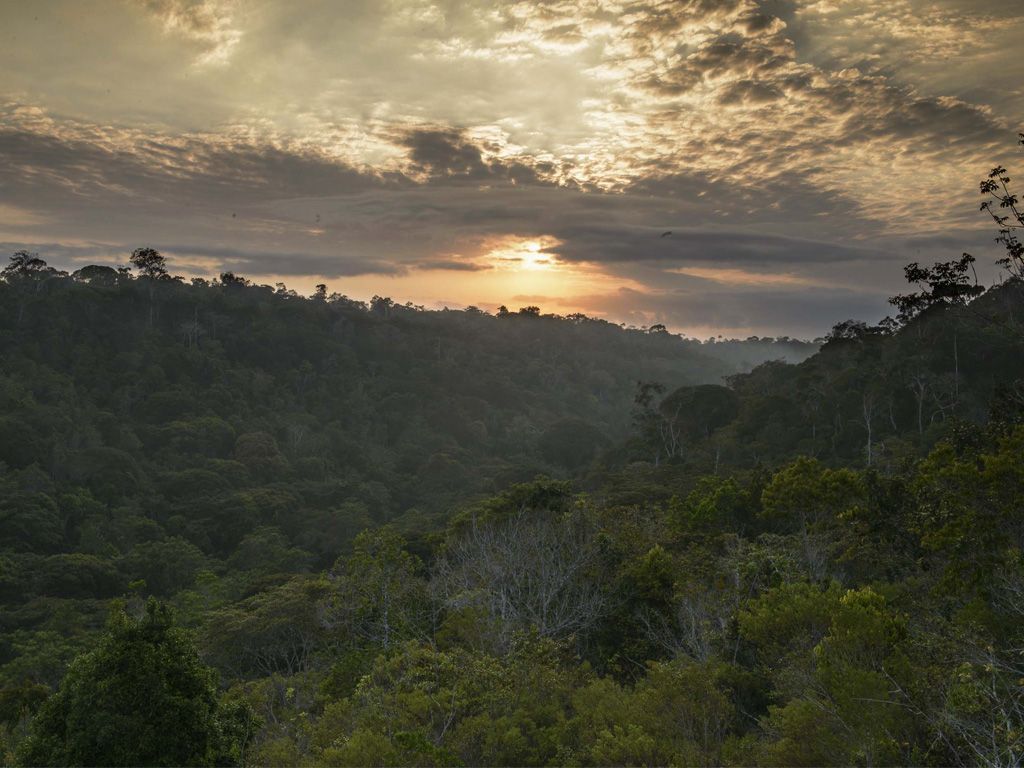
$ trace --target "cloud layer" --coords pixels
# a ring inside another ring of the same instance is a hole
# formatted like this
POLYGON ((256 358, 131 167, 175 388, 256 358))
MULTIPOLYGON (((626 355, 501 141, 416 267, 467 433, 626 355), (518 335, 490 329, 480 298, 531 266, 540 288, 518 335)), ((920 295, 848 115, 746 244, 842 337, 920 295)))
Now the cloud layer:
POLYGON ((992 89, 992 72, 1021 73, 1011 42, 1024 30, 1024 8, 1010 2, 979 7, 968 0, 829 3, 821 0, 677 0, 489 3, 367 2, 291 4, 269 0, 97 0, 3 7, 0 22, 10 37, 0 51, 0 239, 7 248, 31 246, 55 263, 122 259, 131 247, 146 242, 166 250, 182 270, 211 274, 223 269, 306 288, 326 278, 351 295, 385 293, 420 303, 482 304, 544 298, 546 310, 586 311, 629 322, 665 322, 678 330, 818 334, 846 314, 877 320, 898 284, 903 261, 953 257, 968 247, 983 260, 991 239, 976 213, 975 182, 997 161, 1013 167, 1012 140, 1024 93, 992 89))

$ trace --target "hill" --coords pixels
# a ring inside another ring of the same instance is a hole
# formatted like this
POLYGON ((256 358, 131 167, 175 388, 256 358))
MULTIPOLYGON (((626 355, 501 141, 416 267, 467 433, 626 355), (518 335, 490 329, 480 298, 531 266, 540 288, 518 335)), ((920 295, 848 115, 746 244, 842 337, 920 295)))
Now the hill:
POLYGON ((582 316, 544 317, 534 308, 494 316, 478 311, 428 311, 378 298, 368 305, 325 293, 308 300, 282 288, 254 286, 234 277, 214 285, 124 275, 105 267, 87 267, 69 276, 42 269, 0 284, 0 393, 0 460, 14 472, 36 467, 56 481, 85 486, 106 504, 145 503, 165 510, 165 519, 202 520, 206 513, 192 506, 183 511, 174 495, 182 471, 205 479, 222 494, 230 491, 224 484, 297 483, 328 505, 344 500, 367 521, 388 521, 406 513, 443 513, 454 502, 542 473, 563 474, 589 463, 601 447, 625 439, 637 380, 655 380, 674 387, 719 380, 738 369, 722 355, 754 359, 807 353, 811 347, 786 339, 705 345, 664 332, 632 330, 582 316))
MULTIPOLYGON (((739 764, 962 763, 1017 754, 1024 704, 1018 687, 1023 483, 1019 455, 1024 433, 1019 283, 1010 282, 968 302, 939 302, 897 324, 839 323, 813 356, 739 371, 708 344, 577 316, 425 310, 377 298, 367 305, 324 292, 308 299, 225 275, 213 285, 88 267, 69 277, 38 267, 8 272, 0 290, 0 743, 6 761, 64 761, 69 748, 114 759, 63 715, 69 707, 91 722, 161 716, 150 707, 125 713, 118 690, 135 686, 132 669, 105 670, 101 658, 157 658, 169 680, 193 680, 207 714, 192 723, 185 705, 174 715, 216 745, 217 759, 255 764, 739 764), (109 715, 92 708, 89 690, 103 691, 109 715)), ((792 342, 753 340, 727 346, 757 359, 792 342)), ((110 748, 142 755, 151 745, 112 739, 110 748)))

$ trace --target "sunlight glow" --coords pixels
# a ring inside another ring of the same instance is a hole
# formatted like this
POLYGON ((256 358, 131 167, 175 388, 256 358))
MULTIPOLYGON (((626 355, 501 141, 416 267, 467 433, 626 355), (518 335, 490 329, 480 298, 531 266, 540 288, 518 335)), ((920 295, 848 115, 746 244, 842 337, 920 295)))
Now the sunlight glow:
POLYGON ((694 277, 715 282, 723 285, 762 286, 815 286, 820 287, 829 285, 829 283, 811 278, 790 273, 773 273, 755 272, 738 268, 722 268, 683 267, 665 270, 672 273, 694 277))
POLYGON ((560 268, 557 255, 552 250, 562 243, 555 238, 544 236, 533 238, 527 238, 516 236, 504 236, 484 244, 484 260, 495 269, 515 271, 546 271, 560 268))

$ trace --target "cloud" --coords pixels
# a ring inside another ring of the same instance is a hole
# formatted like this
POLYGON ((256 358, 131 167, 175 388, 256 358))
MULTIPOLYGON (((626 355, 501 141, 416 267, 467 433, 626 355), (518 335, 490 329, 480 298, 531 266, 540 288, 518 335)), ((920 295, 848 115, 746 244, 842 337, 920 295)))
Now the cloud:
POLYGON ((166 32, 179 35, 197 44, 200 50, 197 64, 225 64, 230 57, 233 50, 241 40, 242 32, 233 26, 234 0, 127 0, 146 11, 159 21, 166 32))
POLYGON ((403 182, 401 175, 360 170, 320 151, 298 143, 209 134, 162 135, 106 126, 25 118, 17 105, 0 110, 5 120, 0 132, 0 181, 21 199, 43 207, 59 203, 91 205, 110 203, 155 207, 177 199, 212 202, 229 198, 235 205, 291 197, 357 194, 368 189, 403 182))
POLYGON ((890 0, 880 3, 869 0, 847 0, 839 4, 828 0, 811 0, 794 4, 791 22, 802 30, 802 39, 816 57, 823 56, 843 67, 882 66, 897 63, 901 68, 916 62, 947 61, 954 57, 984 51, 991 45, 991 30, 1024 15, 1019 4, 1003 3, 1001 10, 993 4, 980 4, 967 1, 937 3, 930 0, 890 0), (821 42, 828 40, 827 53, 821 42))
POLYGON ((457 271, 474 272, 490 270, 493 266, 473 262, 450 259, 433 259, 418 262, 414 264, 415 268, 422 270, 438 270, 457 271))
POLYGON ((409 165, 404 170, 415 178, 435 180, 440 179, 479 182, 487 180, 505 180, 515 183, 528 183, 538 181, 540 177, 536 169, 515 160, 503 159, 493 156, 485 160, 483 147, 463 131, 454 129, 419 128, 400 134, 399 143, 408 149, 409 165))
POLYGON ((670 237, 662 237, 660 228, 649 227, 603 226, 590 223, 556 229, 556 236, 565 242, 555 249, 561 259, 575 261, 666 262, 676 264, 706 264, 711 263, 745 265, 749 264, 778 265, 813 263, 819 264, 846 261, 870 261, 886 259, 886 255, 872 249, 855 247, 839 243, 808 240, 799 238, 724 230, 708 231, 689 229, 674 229, 670 237))
POLYGON ((822 323, 830 295, 837 310, 877 312, 899 280, 902 261, 939 258, 991 239, 976 211, 976 181, 997 161, 1006 164, 1024 93, 995 91, 992 71, 1016 82, 1024 69, 1013 45, 1024 27, 1024 11, 1010 0, 915 0, 827 2, 816 0, 599 0, 481 3, 417 0, 399 3, 310 1, 301 11, 279 0, 243 4, 222 0, 56 0, 28 16, 16 3, 0 8, 0 23, 18 32, 0 52, 0 239, 38 245, 58 260, 113 257, 139 243, 158 243, 186 265, 260 275, 374 277, 446 281, 461 291, 509 276, 500 268, 484 269, 495 242, 541 242, 557 270, 622 281, 632 292, 576 293, 607 313, 628 313, 628 300, 689 323, 711 295, 720 297, 711 317, 793 324, 797 309, 822 323), (80 36, 60 21, 74 11, 88 27, 80 36), (801 301, 797 286, 815 296, 801 301))
POLYGON ((172 242, 158 244, 173 263, 187 263, 189 259, 198 257, 211 266, 210 272, 231 271, 241 274, 295 276, 315 275, 320 277, 335 278, 369 274, 382 275, 392 275, 404 273, 404 267, 390 261, 363 256, 358 253, 328 253, 261 251, 249 248, 213 247, 191 244, 176 244, 172 242))
MULTIPOLYGON (((397 145, 408 153, 407 172, 359 170, 340 159, 300 144, 198 134, 174 137, 49 121, 33 112, 0 134, 0 181, 36 213, 18 232, 36 236, 9 243, 43 243, 55 232, 87 245, 36 247, 55 262, 120 258, 138 244, 151 244, 167 252, 176 267, 212 275, 225 269, 248 275, 345 277, 407 274, 409 270, 483 274, 494 266, 481 258, 506 239, 547 244, 540 250, 564 268, 600 269, 629 283, 661 287, 680 284, 675 303, 699 280, 706 293, 714 272, 732 277, 738 292, 725 306, 748 306, 741 313, 745 319, 761 305, 756 293, 794 286, 841 288, 844 280, 864 286, 866 275, 899 275, 897 259, 906 260, 912 246, 898 239, 879 240, 885 233, 838 192, 819 189, 807 173, 778 174, 767 185, 739 187, 708 174, 653 175, 613 194, 547 182, 536 175, 519 184, 510 170, 518 164, 487 155, 485 144, 455 129, 406 132, 396 136, 397 145), (825 268, 842 273, 826 280, 818 273, 825 268), (183 241, 180 220, 187 220, 189 238, 183 241)), ((913 252, 940 253, 946 241, 916 239, 913 252)), ((859 307, 882 307, 885 289, 875 288, 869 301, 858 294, 859 307)), ((623 302, 609 300, 605 312, 621 312, 623 302)))
POLYGON ((217 275, 228 270, 243 275, 292 277, 313 275, 329 278, 349 277, 359 275, 396 275, 404 273, 405 267, 391 262, 351 254, 336 254, 294 251, 261 251, 255 248, 212 247, 199 244, 185 244, 159 238, 130 243, 94 243, 28 242, 12 241, 0 242, 0 253, 10 253, 23 249, 38 253, 52 266, 73 270, 88 264, 127 264, 131 250, 139 245, 155 247, 165 255, 175 274, 217 275))
POLYGON ((722 89, 716 98, 718 104, 725 106, 732 105, 749 105, 764 104, 776 101, 783 98, 784 94, 781 88, 773 84, 754 80, 739 80, 722 89))

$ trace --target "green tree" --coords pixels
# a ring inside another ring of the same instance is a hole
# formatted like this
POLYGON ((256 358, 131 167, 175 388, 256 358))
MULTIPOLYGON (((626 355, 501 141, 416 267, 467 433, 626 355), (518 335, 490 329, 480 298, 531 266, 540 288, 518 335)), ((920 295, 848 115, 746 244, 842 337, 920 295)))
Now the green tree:
POLYGON ((565 419, 552 425, 541 437, 538 446, 543 457, 551 463, 572 471, 578 470, 589 464, 608 444, 607 438, 596 427, 578 419, 565 419))
POLYGON ((405 541, 391 526, 364 531, 356 537, 351 555, 338 561, 332 573, 335 588, 326 608, 326 623, 347 633, 359 643, 367 643, 387 650, 397 643, 425 634, 430 605, 427 585, 421 574, 422 566, 418 558, 405 550, 405 541))
POLYGON ((831 469, 823 467, 817 460, 802 457, 776 473, 762 493, 762 515, 785 531, 797 534, 807 573, 813 580, 824 580, 829 574, 834 556, 837 523, 846 511, 861 502, 864 496, 863 481, 858 474, 848 469, 831 469))
POLYGON ((827 607, 832 615, 828 632, 812 650, 808 678, 793 677, 790 684, 803 685, 805 689, 783 706, 771 706, 764 725, 773 739, 766 749, 767 763, 784 765, 868 765, 906 763, 907 713, 899 694, 905 684, 905 662, 899 647, 905 634, 904 619, 889 608, 883 597, 869 588, 848 591, 827 607))
POLYGON ((215 672, 201 663, 194 645, 182 629, 175 627, 168 609, 151 600, 144 617, 137 621, 120 608, 112 614, 107 632, 96 648, 76 659, 56 694, 46 700, 32 724, 30 734, 18 748, 17 761, 24 765, 106 766, 215 765, 240 764, 246 733, 253 725, 253 717, 245 706, 225 703, 218 694, 215 672))
POLYGON ((284 583, 208 614, 201 639, 204 655, 222 668, 239 677, 258 677, 276 674, 295 675, 309 669, 328 640, 323 623, 321 605, 326 599, 329 586, 325 578, 296 576, 284 583))

